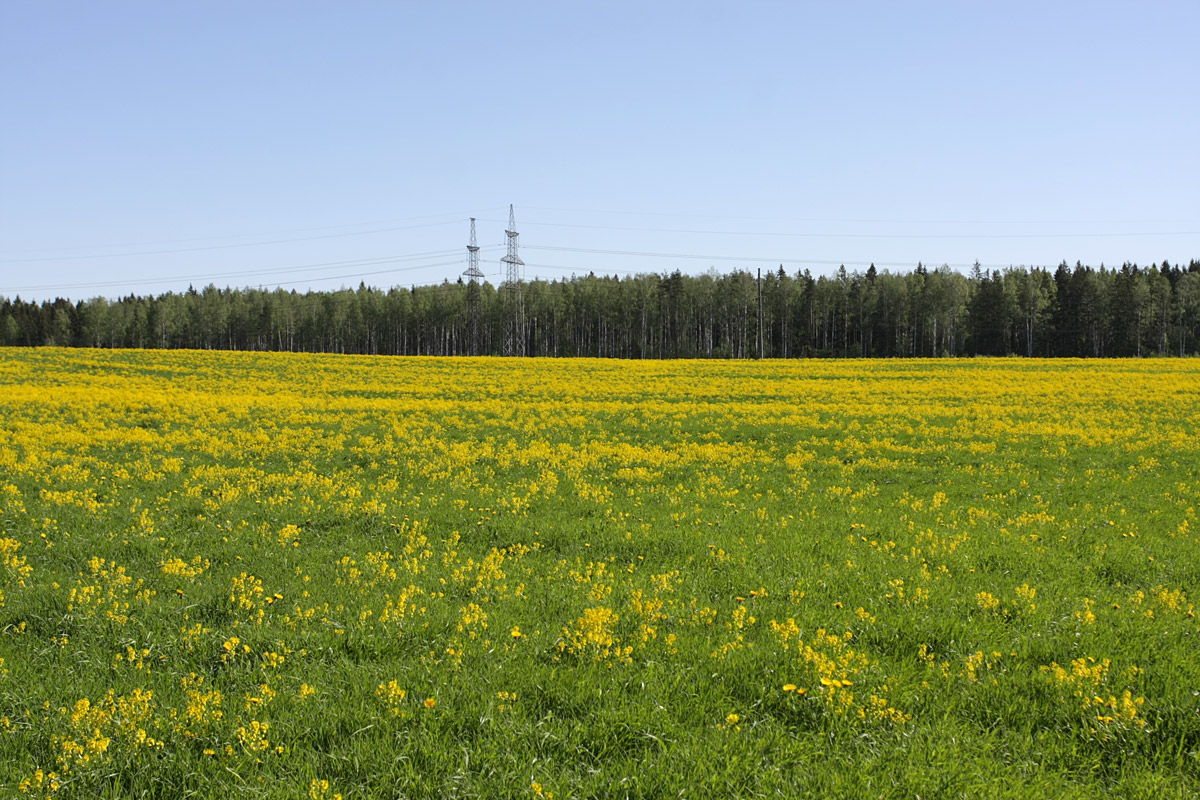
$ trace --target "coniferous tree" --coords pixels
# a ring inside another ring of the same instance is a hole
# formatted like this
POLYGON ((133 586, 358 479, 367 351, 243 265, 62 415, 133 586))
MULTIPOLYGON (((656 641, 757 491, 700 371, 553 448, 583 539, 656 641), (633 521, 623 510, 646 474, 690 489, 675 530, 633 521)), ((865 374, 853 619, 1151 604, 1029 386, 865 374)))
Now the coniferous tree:
MULTIPOLYGON (((977 264, 967 276, 944 266, 932 271, 920 263, 912 272, 838 269, 833 275, 814 277, 807 270, 791 275, 783 267, 762 277, 762 323, 764 355, 777 358, 991 355, 1118 357, 1189 355, 1200 350, 1200 261, 1192 260, 1186 269, 1166 263, 1145 269, 1127 263, 1117 270, 1060 263, 1054 271, 1021 267, 989 272, 977 264)), ((149 297, 31 302, 0 297, 0 344, 301 351, 393 355, 497 354, 503 339, 505 308, 494 285, 478 284, 478 326, 469 310, 467 285, 457 279, 436 285, 382 290, 366 286, 325 292, 207 287, 149 297)), ((525 334, 529 355, 637 358, 710 357, 743 358, 758 355, 758 280, 751 270, 735 269, 727 273, 640 275, 623 278, 589 275, 562 280, 536 280, 525 284, 525 334)))

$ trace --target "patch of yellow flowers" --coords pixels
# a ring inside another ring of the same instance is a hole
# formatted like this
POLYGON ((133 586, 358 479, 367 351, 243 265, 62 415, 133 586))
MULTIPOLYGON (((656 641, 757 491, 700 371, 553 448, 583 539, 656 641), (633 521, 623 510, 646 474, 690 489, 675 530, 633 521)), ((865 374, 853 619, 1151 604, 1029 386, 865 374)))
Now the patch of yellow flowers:
MULTIPOLYGON (((0 604, 12 617, 0 666, 23 672, 52 650, 63 673, 39 695, 0 675, 16 707, 5 710, 5 736, 21 737, 28 768, 7 785, 42 795, 171 748, 230 768, 288 754, 299 715, 336 712, 344 689, 322 670, 379 652, 420 669, 358 673, 370 724, 400 726, 443 717, 458 704, 441 687, 528 658, 535 668, 628 670, 656 661, 723 675, 768 660, 777 674, 763 678, 763 701, 850 726, 906 726, 920 693, 1005 691, 1017 659, 976 642, 905 647, 905 670, 920 673, 920 682, 900 687, 878 645, 895 626, 951 611, 992 632, 1031 630, 1057 600, 1048 585, 986 571, 985 558, 1002 549, 1031 564, 1055 556, 1059 544, 1099 563, 1140 551, 1152 534, 1195 545, 1199 493, 1185 483, 1163 492, 1161 521, 1126 511, 1121 487, 1156 473, 1171 459, 1200 459, 1193 418, 1170 410, 1200 392, 1196 369, 1185 361, 1076 367, 1068 379, 1024 362, 908 363, 527 362, 199 353, 133 353, 0 350, 0 604), (1074 447, 1120 457, 1043 485, 1021 470, 1022 454, 1061 459, 1074 447), (799 528, 838 548, 822 558, 794 545, 799 528), (1053 502, 1067 482, 1094 500, 1084 509, 1053 502), (795 581, 761 579, 754 569, 765 562, 795 581), (109 689, 72 694, 73 682, 109 689), (895 492, 886 483, 920 476, 895 492), (543 520, 567 518, 551 533, 543 520)), ((1099 738, 1145 730, 1156 699, 1096 648, 1096 657, 1024 668, 1072 714, 1067 723, 1099 738)), ((1104 647, 1092 634, 1114 619, 1173 633, 1194 630, 1194 605, 1167 577, 1137 586, 1085 586, 1059 610, 1087 648, 1104 647)), ((483 696, 508 718, 534 705, 530 694, 489 688, 483 696)), ((713 717, 724 731, 750 732, 745 714, 720 710, 713 717)), ((313 800, 340 798, 327 780, 313 779, 306 790, 313 800)))

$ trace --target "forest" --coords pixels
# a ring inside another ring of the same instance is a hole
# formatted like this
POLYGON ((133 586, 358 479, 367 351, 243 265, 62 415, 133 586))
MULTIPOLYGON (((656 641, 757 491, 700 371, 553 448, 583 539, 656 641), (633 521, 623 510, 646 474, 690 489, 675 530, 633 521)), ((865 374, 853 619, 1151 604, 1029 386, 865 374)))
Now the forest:
POLYGON ((561 280, 522 282, 518 316, 512 293, 492 284, 457 281, 425 286, 296 292, 282 289, 208 287, 158 295, 34 302, 0 297, 0 344, 11 346, 216 349, 398 355, 503 355, 506 323, 516 318, 516 351, 529 356, 640 358, 952 357, 956 356, 1097 357, 1187 356, 1200 354, 1200 260, 1186 265, 1099 267, 1062 263, 1056 269, 1016 267, 991 271, 976 264, 969 274, 921 265, 908 272, 838 269, 832 276, 777 270, 632 275, 627 277, 575 276, 561 280))

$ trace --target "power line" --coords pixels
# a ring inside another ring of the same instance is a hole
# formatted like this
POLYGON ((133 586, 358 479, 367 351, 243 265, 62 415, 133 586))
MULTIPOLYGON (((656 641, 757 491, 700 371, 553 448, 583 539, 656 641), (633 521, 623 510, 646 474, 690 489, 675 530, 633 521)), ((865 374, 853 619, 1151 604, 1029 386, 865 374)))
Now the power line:
MULTIPOLYGON (((452 281, 447 276, 440 279, 413 283, 407 283, 401 286, 396 286, 392 288, 423 288, 447 286, 454 286, 458 285, 457 279, 452 281)), ((456 261, 433 265, 428 266, 437 267, 464 263, 461 259, 456 261)), ((485 273, 484 277, 497 278, 501 277, 503 273, 485 273)), ((285 285, 290 285, 298 282, 287 282, 279 284, 268 284, 267 286, 274 288, 285 285)), ((332 276, 326 279, 334 279, 340 276, 332 276)), ((402 270, 381 271, 387 272, 404 271, 402 270)), ((362 275, 368 275, 373 273, 362 273, 362 275)), ((344 277, 359 277, 357 275, 344 277)), ((380 288, 371 286, 370 288, 380 288)))
MULTIPOLYGON (((261 289, 270 288, 278 288, 308 281, 334 280, 340 278, 363 277, 373 275, 409 271, 428 268, 435 268, 463 263, 461 259, 457 260, 390 270, 383 270, 372 272, 366 272, 343 275, 334 275, 295 281, 288 281, 271 284, 262 284, 252 287, 244 287, 261 289)), ((409 284, 405 285, 412 288, 419 288, 436 287, 449 284, 454 284, 444 277, 442 279, 409 284)), ((503 273, 484 273, 485 278, 499 278, 503 273)))
POLYGON ((47 257, 27 259, 0 259, 0 263, 30 263, 53 262, 151 255, 172 254, 249 247, 347 237, 369 235, 369 234, 426 228, 457 224, 458 220, 407 226, 401 226, 345 233, 254 242, 185 248, 134 251, 119 253, 92 254, 72 256, 47 257))
MULTIPOLYGON (((666 258, 699 260, 762 263, 795 264, 805 264, 823 266, 869 266, 902 268, 912 266, 909 262, 860 261, 821 259, 807 259, 783 257, 764 257, 646 251, 628 251, 593 248, 578 248, 526 245, 526 249, 622 256, 666 258)), ((974 264, 945 264, 955 268, 969 268, 974 264)), ((981 265, 981 267, 992 268, 1002 268, 1007 265, 981 265)))
MULTIPOLYGON (((345 268, 376 265, 426 259, 457 253, 456 249, 343 261, 326 262, 267 269, 202 275, 155 277, 147 277, 125 280, 19 287, 0 287, 0 293, 12 294, 35 291, 50 291, 95 288, 111 288, 132 285, 187 281, 191 284, 223 278, 246 278, 340 267, 345 268)), ((413 268, 431 267, 435 265, 419 265, 413 268)), ((495 246, 481 249, 497 249, 495 246)))
MULTIPOLYGON (((658 233, 675 233, 696 235, 761 236, 768 237, 873 239, 1016 239, 1039 238, 1099 238, 1159 236, 1185 236, 1200 235, 1199 231, 1069 233, 995 234, 879 234, 745 231, 607 226, 528 221, 523 224, 534 226, 658 233)), ((501 222, 494 219, 483 219, 489 222, 501 222)))
MULTIPOLYGON (((561 270, 576 273, 591 273, 597 271, 591 268, 584 270, 578 267, 564 265, 540 263, 528 263, 527 266, 536 268, 561 270)), ((633 276, 655 274, 657 273, 644 271, 624 270, 612 268, 605 268, 601 271, 606 274, 613 273, 628 275, 633 276)))
POLYGON ((443 267, 460 264, 464 261, 460 258, 433 264, 426 264, 382 270, 321 277, 282 282, 268 285, 274 288, 308 282, 316 282, 349 278, 359 278, 369 276, 443 267))
MULTIPOLYGON (((451 255, 456 249, 228 272, 25 286, 0 288, 0 294, 97 289, 175 282, 205 283, 215 280, 241 280, 309 271, 373 267, 410 261, 421 261, 451 255)), ((865 267, 872 264, 881 268, 911 269, 914 262, 872 261, 731 255, 713 253, 646 251, 540 245, 525 245, 528 249, 554 252, 651 259, 699 260, 714 263, 728 263, 865 267)), ((536 222, 530 224, 554 227, 622 231, 752 236, 820 237, 879 239, 970 239, 1065 238, 1091 236, 1127 237, 1192 235, 1193 232, 1156 233, 1118 232, 1091 234, 1057 233, 1035 234, 934 234, 927 237, 915 234, 867 234, 781 233, 629 227, 536 222)), ((216 250, 355 236, 456 224, 458 220, 391 227, 372 230, 198 247, 27 259, 0 260, 0 264, 49 262, 216 250)), ((461 262, 448 261, 407 267, 299 278, 271 285, 278 286, 295 285, 305 281, 318 282, 435 268, 461 262)), ((584 268, 555 264, 530 265, 551 270, 639 275, 656 274, 657 271, 590 267, 584 268)), ((490 245, 479 249, 489 251, 515 244, 511 206, 507 242, 503 245, 490 245)), ((969 269, 973 264, 946 264, 956 269, 969 269)), ((979 265, 987 269, 1005 268, 1004 264, 979 265)), ((925 263, 932 267, 944 263, 931 260, 925 263)))
POLYGON ((464 215, 457 213, 443 213, 401 218, 385 219, 331 225, 311 226, 278 230, 160 240, 103 245, 87 245, 45 248, 39 248, 23 251, 11 251, 2 254, 8 256, 26 253, 53 252, 93 249, 98 247, 113 248, 136 248, 163 245, 265 236, 274 236, 286 234, 359 227, 370 225, 380 225, 448 217, 454 217, 449 222, 459 221, 464 215))
POLYGON ((820 223, 865 223, 958 225, 967 224, 990 225, 1044 225, 1048 224, 1069 225, 1121 225, 1153 223, 1189 224, 1192 220, 986 220, 889 219, 875 218, 833 218, 695 214, 686 213, 573 209, 547 206, 526 206, 538 210, 595 215, 605 214, 652 217, 707 219, 735 219, 742 220, 820 223))

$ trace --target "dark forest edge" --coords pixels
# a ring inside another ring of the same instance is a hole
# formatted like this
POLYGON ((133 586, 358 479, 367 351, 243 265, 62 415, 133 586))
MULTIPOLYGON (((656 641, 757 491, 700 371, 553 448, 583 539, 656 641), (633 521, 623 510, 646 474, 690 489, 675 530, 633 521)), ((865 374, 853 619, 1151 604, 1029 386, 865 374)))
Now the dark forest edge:
MULTIPOLYGON (((647 274, 623 278, 588 276, 522 283, 523 351, 528 356, 659 358, 925 357, 1016 354, 1033 357, 1106 357, 1185 356, 1200 354, 1200 260, 1186 265, 1100 267, 1060 264, 1054 272, 1043 268, 974 269, 967 276, 945 267, 900 273, 869 269, 813 278, 807 270, 790 275, 782 268, 757 275, 745 270, 697 275, 647 274)), ((207 288, 155 296, 33 302, 0 297, 0 343, 10 346, 215 349, 397 355, 500 355, 506 322, 511 316, 504 293, 489 283, 470 284, 460 281, 425 287, 295 292, 286 290, 207 288)))

